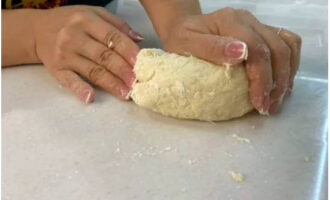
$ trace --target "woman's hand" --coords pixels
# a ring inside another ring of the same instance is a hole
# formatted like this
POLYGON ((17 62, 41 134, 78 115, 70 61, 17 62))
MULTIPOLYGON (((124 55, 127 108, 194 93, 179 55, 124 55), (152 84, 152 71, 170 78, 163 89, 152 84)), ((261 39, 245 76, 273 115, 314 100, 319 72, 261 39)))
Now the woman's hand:
POLYGON ((165 50, 186 55, 193 55, 220 65, 223 64, 234 64, 242 62, 246 60, 246 68, 249 81, 249 93, 251 101, 255 108, 262 114, 272 114, 281 103, 285 95, 289 95, 292 89, 294 78, 299 66, 301 43, 301 38, 297 35, 287 30, 277 28, 265 25, 261 23, 249 12, 245 10, 238 10, 230 8, 225 8, 206 15, 197 15, 186 17, 180 20, 165 33, 159 35, 164 44, 165 50))
POLYGON ((50 72, 53 75, 65 86, 75 93, 79 98, 86 103, 91 103, 94 99, 95 93, 93 87, 81 78, 80 75, 87 79, 87 80, 113 94, 120 99, 125 100, 130 90, 135 77, 132 70, 136 60, 136 56, 139 50, 134 41, 139 41, 143 39, 139 34, 135 32, 124 22, 101 7, 83 6, 68 6, 47 10, 43 10, 35 24, 34 30, 37 56, 50 72))

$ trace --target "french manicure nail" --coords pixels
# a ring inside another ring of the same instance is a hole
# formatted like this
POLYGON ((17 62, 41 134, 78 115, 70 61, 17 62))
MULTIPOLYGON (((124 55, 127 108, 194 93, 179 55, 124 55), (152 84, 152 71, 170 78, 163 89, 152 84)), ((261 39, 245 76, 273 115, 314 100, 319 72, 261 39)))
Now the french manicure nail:
POLYGON ((268 112, 270 105, 270 97, 268 93, 265 93, 262 99, 261 101, 260 99, 260 104, 259 104, 261 108, 262 109, 258 109, 258 112, 262 115, 269 115, 269 112, 268 112))
POLYGON ((129 36, 136 40, 142 41, 143 40, 144 40, 143 36, 137 32, 136 32, 132 30, 130 30, 128 34, 129 34, 129 36))
POLYGON ((268 111, 269 111, 270 114, 273 114, 276 110, 279 104, 279 101, 276 101, 272 103, 268 111))
POLYGON ((225 50, 225 56, 226 56, 233 59, 242 59, 246 60, 247 58, 247 46, 244 42, 238 41, 234 41, 226 45, 225 50))
POLYGON ((131 92, 131 90, 130 89, 126 87, 122 87, 120 90, 120 95, 126 100, 128 100, 130 96, 131 92))
POLYGON ((85 89, 82 93, 81 97, 83 101, 87 104, 93 101, 92 98, 92 93, 89 89, 85 89))

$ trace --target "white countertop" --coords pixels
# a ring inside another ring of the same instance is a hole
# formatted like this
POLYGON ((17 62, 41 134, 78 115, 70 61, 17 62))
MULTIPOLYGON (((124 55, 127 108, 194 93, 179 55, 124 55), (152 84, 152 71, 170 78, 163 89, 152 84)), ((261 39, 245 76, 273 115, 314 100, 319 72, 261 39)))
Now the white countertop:
MULTIPOLYGON (((264 22, 294 30, 303 37, 303 49, 301 66, 292 95, 284 104, 280 112, 269 118, 252 113, 242 118, 226 122, 212 123, 168 118, 139 107, 132 102, 121 102, 103 91, 97 91, 95 104, 84 105, 52 78, 42 66, 26 66, 2 69, 2 187, 4 200, 64 200, 151 199, 197 199, 246 200, 327 199, 327 187, 328 84, 327 69, 327 2, 319 0, 282 1, 233 1, 225 0, 217 4, 210 0, 202 1, 203 11, 209 11, 226 6, 247 8, 254 13, 264 22), (229 176, 228 171, 241 172, 246 179, 241 183, 237 183, 229 176), (239 141, 233 134, 249 139, 250 142, 239 141)), ((118 3, 118 14, 146 36, 146 40, 140 45, 144 47, 158 47, 159 43, 141 7, 133 0, 125 0, 118 3)))

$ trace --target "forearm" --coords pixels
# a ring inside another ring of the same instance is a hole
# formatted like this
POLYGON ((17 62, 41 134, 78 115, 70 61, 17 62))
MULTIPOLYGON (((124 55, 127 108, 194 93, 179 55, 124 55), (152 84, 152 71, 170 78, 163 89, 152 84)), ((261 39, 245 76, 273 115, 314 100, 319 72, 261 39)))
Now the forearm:
POLYGON ((35 40, 33 28, 34 27, 33 23, 38 16, 38 10, 28 9, 18 9, 16 10, 2 10, 2 65, 3 67, 22 64, 36 63, 40 63, 35 51, 35 40))
POLYGON ((195 15, 201 14, 201 10, 200 5, 198 0, 140 0, 145 9, 149 16, 157 33, 162 41, 164 41, 167 35, 167 32, 171 26, 178 21, 186 16, 195 15))

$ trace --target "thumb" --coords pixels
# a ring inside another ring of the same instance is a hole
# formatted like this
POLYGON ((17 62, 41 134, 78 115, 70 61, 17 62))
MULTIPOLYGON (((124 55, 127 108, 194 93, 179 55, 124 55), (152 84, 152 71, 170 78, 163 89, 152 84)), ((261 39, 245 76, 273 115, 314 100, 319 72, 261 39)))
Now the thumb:
POLYGON ((192 33, 189 38, 189 41, 184 41, 184 44, 175 45, 174 47, 181 49, 175 49, 176 52, 186 55, 189 54, 211 62, 219 65, 228 64, 237 64, 242 62, 247 59, 248 53, 248 49, 246 43, 236 39, 229 37, 224 37, 216 35, 195 33, 192 33))

